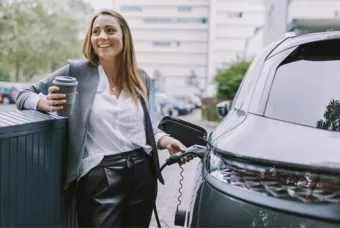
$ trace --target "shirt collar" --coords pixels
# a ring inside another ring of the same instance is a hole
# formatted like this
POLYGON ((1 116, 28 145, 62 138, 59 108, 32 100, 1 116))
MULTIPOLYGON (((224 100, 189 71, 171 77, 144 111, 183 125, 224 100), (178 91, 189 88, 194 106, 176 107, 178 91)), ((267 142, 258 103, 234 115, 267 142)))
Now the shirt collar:
MULTIPOLYGON (((100 65, 98 65, 99 80, 99 84, 98 87, 97 92, 105 92, 109 93, 110 87, 108 79, 104 70, 102 66, 100 65)), ((125 92, 125 89, 123 88, 119 97, 120 101, 122 99, 124 100, 128 98, 125 92)))

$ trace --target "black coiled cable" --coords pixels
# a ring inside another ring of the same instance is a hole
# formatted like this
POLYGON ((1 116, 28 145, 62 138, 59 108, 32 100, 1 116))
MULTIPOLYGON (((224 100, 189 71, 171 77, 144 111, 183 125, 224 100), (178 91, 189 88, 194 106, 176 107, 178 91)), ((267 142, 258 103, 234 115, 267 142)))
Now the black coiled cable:
MULTIPOLYGON (((158 214, 156 203, 156 199, 155 197, 153 204, 154 213, 158 228, 161 228, 161 226, 158 214)), ((166 163, 164 164, 163 164, 158 172, 157 171, 156 177, 157 177, 159 176, 159 175, 167 165, 166 163)), ((157 182, 157 178, 156 179, 156 183, 157 182)))
MULTIPOLYGON (((156 177, 158 177, 161 172, 162 172, 165 167, 179 162, 179 158, 175 157, 169 157, 171 158, 167 159, 167 162, 163 164, 158 172, 157 171, 156 177)), ((180 194, 178 197, 179 204, 178 202, 177 209, 181 203, 180 197, 182 196, 182 192, 181 191, 183 187, 182 180, 183 182, 184 178, 183 174, 184 170, 182 166, 180 166, 181 170, 180 174, 181 178, 179 182, 181 186, 178 191, 180 194)), ((155 197, 153 204, 154 213, 158 228, 161 228, 161 226, 157 210, 156 202, 156 198, 155 197)))
POLYGON ((181 191, 183 187, 182 180, 183 182, 184 178, 183 174, 184 170, 182 166, 180 166, 181 170, 180 174, 181 178, 179 182, 180 186, 179 190, 178 188, 179 195, 177 199, 178 199, 177 211, 181 203, 181 199, 180 199, 182 195, 182 191, 181 191))

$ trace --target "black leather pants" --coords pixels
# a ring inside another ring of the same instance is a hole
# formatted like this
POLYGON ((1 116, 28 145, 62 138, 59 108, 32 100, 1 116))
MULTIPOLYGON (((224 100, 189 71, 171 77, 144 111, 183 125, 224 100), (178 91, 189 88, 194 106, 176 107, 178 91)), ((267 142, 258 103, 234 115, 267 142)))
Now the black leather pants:
POLYGON ((106 156, 100 164, 89 172, 88 174, 81 178, 78 184, 77 195, 77 201, 78 221, 79 227, 149 227, 152 214, 152 208, 155 195, 155 187, 156 179, 154 174, 151 170, 151 159, 142 149, 138 149, 131 152, 126 152, 115 155, 106 156))

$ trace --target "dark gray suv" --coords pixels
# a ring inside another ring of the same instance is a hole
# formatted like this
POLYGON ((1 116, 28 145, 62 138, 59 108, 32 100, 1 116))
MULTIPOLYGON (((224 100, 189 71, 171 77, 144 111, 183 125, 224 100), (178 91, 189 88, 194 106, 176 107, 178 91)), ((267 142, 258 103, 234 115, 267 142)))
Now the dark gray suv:
MULTIPOLYGON (((227 114, 212 134, 202 143, 203 132, 199 142, 191 139, 186 145, 198 144, 203 145, 204 151, 193 189, 191 204, 187 209, 185 221, 180 225, 189 227, 340 227, 340 31, 287 37, 272 44, 254 59, 227 114)), ((174 125, 176 121, 160 127, 171 129, 171 134, 185 142, 188 132, 181 135, 174 125)), ((188 131, 194 127, 188 123, 188 131)), ((178 128, 183 128, 183 120, 178 128)))

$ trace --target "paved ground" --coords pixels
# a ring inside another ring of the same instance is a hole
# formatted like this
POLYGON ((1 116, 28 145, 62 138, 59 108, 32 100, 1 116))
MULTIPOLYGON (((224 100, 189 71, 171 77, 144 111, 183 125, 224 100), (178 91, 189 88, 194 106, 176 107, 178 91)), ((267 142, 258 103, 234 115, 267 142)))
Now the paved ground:
POLYGON ((17 110, 16 106, 13 104, 6 105, 4 104, 0 104, 0 112, 6 112, 13 111, 17 110))
MULTIPOLYGON (((181 170, 178 165, 174 165, 169 167, 166 167, 162 173, 165 180, 165 185, 159 185, 158 197, 157 201, 158 213, 163 227, 175 227, 174 222, 174 217, 178 202, 177 199, 179 195, 178 190, 180 186, 179 181, 181 178, 180 174, 181 170)), ((190 202, 191 198, 191 190, 196 169, 199 162, 199 158, 196 158, 189 163, 183 166, 184 170, 183 175, 184 177, 182 193, 183 194, 181 199, 182 203, 179 208, 182 209, 186 209, 190 202)), ((203 127, 207 130, 208 134, 214 129, 214 125, 201 123, 201 110, 195 110, 192 114, 185 116, 179 118, 195 124, 199 125, 203 127)), ((10 111, 17 110, 15 105, 6 105, 0 104, 0 112, 6 112, 10 111)), ((168 151, 164 150, 159 152, 160 162, 161 166, 169 156, 168 151)), ((150 227, 157 227, 156 221, 153 216, 152 222, 150 227)))

